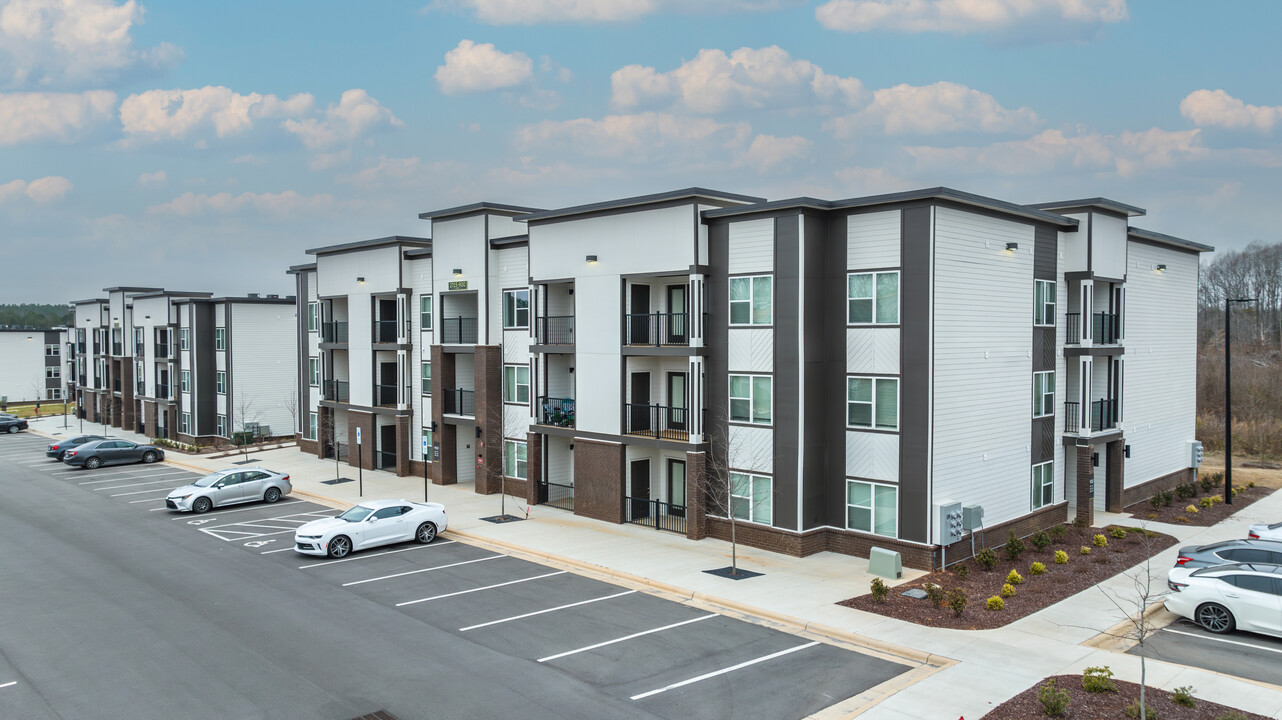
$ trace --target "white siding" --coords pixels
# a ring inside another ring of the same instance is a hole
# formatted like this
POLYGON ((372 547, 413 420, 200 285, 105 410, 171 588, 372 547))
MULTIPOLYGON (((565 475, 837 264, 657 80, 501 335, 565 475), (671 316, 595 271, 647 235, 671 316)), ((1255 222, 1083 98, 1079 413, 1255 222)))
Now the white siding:
POLYGON ((728 266, 730 274, 757 273, 771 273, 774 267, 774 219, 768 218, 753 220, 731 222, 728 231, 728 243, 729 251, 728 266))
POLYGON ((729 328, 728 340, 727 366, 730 372, 745 372, 768 373, 773 372, 774 333, 772 329, 736 328, 729 328))
POLYGON ((1058 243, 1060 260, 1058 269, 1061 274, 1068 272, 1082 272, 1089 269, 1087 260, 1088 246, 1087 229, 1088 213, 1065 214, 1065 217, 1078 220, 1079 224, 1077 232, 1060 232, 1058 243))
POLYGON ((900 228, 901 212, 896 210, 872 213, 851 215, 847 217, 847 261, 849 270, 877 268, 891 268, 901 266, 901 232, 900 228))
POLYGON ((576 351, 575 364, 576 386, 591 390, 578 398, 576 404, 576 428, 583 431, 610 434, 621 433, 620 422, 622 390, 619 386, 621 366, 620 343, 621 317, 619 280, 617 276, 600 277, 580 277, 576 283, 575 299, 592 299, 576 303, 575 327, 576 351))
POLYGON ((27 331, 0 331, 0 396, 4 396, 9 401, 45 399, 45 353, 44 332, 40 330, 27 331))
MULTIPOLYGON (((531 341, 528 329, 502 331, 502 355, 504 364, 528 364, 529 354, 529 345, 531 341)), ((533 318, 533 311, 530 316, 533 318)))
POLYGON ((570 439, 557 436, 546 436, 547 443, 546 452, 546 461, 547 465, 546 478, 549 482, 566 485, 573 485, 573 453, 570 449, 570 439))
POLYGON ((896 328, 861 328, 847 328, 847 372, 852 373, 883 374, 898 375, 900 371, 900 330, 896 328))
POLYGON ((528 270, 528 258, 527 247, 520 247, 504 248, 497 251, 497 278, 501 289, 528 288, 529 275, 528 270))
POLYGON ((294 305, 233 303, 230 346, 232 351, 232 365, 229 378, 233 394, 233 407, 228 419, 232 430, 240 429, 243 422, 255 422, 269 426, 274 435, 288 434, 296 420, 290 409, 298 388, 296 324, 294 305), (247 404, 247 412, 243 418, 234 416, 247 404))
MULTIPOLYGON (((615 276, 631 273, 684 272, 694 263, 696 213, 691 205, 579 219, 530 227, 530 274, 537 280, 615 276), (599 262, 592 264, 586 262, 586 255, 598 255, 599 262)), ((618 286, 614 285, 614 293, 618 295, 618 286)))
POLYGON ((504 416, 504 437, 511 439, 525 441, 527 436, 527 432, 532 421, 526 406, 510 405, 505 404, 503 408, 504 416))
POLYGON ((899 436, 895 434, 867 432, 848 430, 846 434, 846 476, 898 483, 899 478, 899 436))
POLYGON ((327 297, 346 295, 350 293, 394 293, 398 288, 400 281, 399 264, 400 246, 386 246, 361 251, 317 256, 317 291, 320 296, 327 297), (366 278, 363 285, 358 283, 357 277, 366 278))
POLYGON ((748 427, 735 425, 728 428, 727 462, 732 469, 749 471, 773 475, 773 432, 771 428, 748 427))
POLYGON ((1092 254, 1091 261, 1092 269, 1096 275, 1110 278, 1121 279, 1126 271, 1127 235, 1127 223, 1125 219, 1097 212, 1092 212, 1091 234, 1092 254))

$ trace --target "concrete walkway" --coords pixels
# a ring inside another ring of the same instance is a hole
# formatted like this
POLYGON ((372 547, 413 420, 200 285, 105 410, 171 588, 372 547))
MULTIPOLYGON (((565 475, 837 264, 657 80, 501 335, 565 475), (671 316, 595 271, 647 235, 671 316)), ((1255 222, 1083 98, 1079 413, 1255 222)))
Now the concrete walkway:
MULTIPOLYGON (((472 484, 427 487, 428 500, 445 504, 450 520, 450 534, 543 560, 645 586, 665 594, 751 616, 770 623, 903 658, 923 668, 871 708, 859 702, 839 705, 866 708, 860 717, 879 720, 979 718, 995 706, 1051 675, 1080 672, 1084 667, 1108 665, 1120 679, 1139 682, 1141 660, 1101 641, 1100 633, 1124 619, 1101 589, 1087 590, 1000 629, 969 631, 929 628, 835 605, 838 601, 868 592, 867 560, 826 552, 799 559, 739 546, 738 565, 765 575, 736 582, 702 572, 730 564, 731 545, 717 540, 689 541, 682 536, 635 525, 615 525, 580 518, 564 510, 475 494, 472 484), (503 511, 529 520, 500 525, 480 520, 503 511)), ((335 464, 290 448, 251 453, 253 464, 290 474, 296 493, 338 508, 369 498, 424 499, 424 480, 376 471, 363 471, 363 496, 357 482, 323 485, 336 475, 335 464)), ((1148 660, 1148 685, 1168 689, 1191 684, 1198 698, 1275 717, 1282 716, 1282 689, 1154 660, 1148 660)), ((1248 524, 1282 518, 1282 491, 1252 505, 1212 528, 1148 524, 1151 529, 1169 534, 1188 544, 1246 537, 1248 524)), ((194 469, 209 471, 230 467, 240 456, 217 459, 171 452, 166 460, 194 469)), ((1175 547, 1156 556, 1152 562, 1154 591, 1164 590, 1166 569, 1174 565, 1175 547)), ((61 417, 33 421, 33 431, 66 436, 61 417)), ((1120 574, 1102 585, 1104 589, 1123 597, 1134 581, 1120 574)), ((145 442, 140 435, 112 429, 111 436, 145 442)), ((343 463, 337 473, 356 481, 357 470, 343 463)), ((967 613, 982 613, 982 598, 972 598, 967 613)), ((101 431, 101 426, 85 424, 85 432, 101 431)), ((922 576, 923 572, 906 572, 906 580, 922 576)), ((844 717, 826 710, 824 717, 844 717)))

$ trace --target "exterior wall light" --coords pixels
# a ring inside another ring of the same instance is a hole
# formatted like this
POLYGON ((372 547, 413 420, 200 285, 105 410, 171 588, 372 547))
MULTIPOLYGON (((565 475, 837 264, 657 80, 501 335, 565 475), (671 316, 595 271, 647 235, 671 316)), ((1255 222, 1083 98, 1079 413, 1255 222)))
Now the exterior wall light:
POLYGON ((460 277, 463 273, 462 269, 457 268, 453 268, 452 272, 455 277, 460 277))
POLYGON ((1167 266, 1164 264, 1158 264, 1155 268, 1157 272, 1162 272, 1166 270, 1167 266))
POLYGON ((598 255, 587 255, 586 260, 589 264, 593 264, 597 263, 598 259, 598 255))
POLYGON ((358 276, 357 279, 358 284, 362 284, 361 285, 365 284, 365 278, 362 276, 358 276))
POLYGON ((1006 242, 1006 251, 1012 252, 1018 250, 1019 246, 1017 242, 1006 242))

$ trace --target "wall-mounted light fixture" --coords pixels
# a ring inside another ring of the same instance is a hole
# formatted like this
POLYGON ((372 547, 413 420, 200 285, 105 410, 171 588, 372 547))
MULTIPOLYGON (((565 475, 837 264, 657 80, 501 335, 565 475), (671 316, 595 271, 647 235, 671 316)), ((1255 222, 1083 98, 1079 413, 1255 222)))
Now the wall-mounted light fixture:
POLYGON ((462 269, 457 268, 453 268, 452 272, 455 277, 460 277, 463 273, 462 269))
POLYGON ((1019 246, 1018 242, 1006 242, 1006 251, 1011 252, 1018 250, 1019 246))
POLYGON ((1161 272, 1166 270, 1167 266, 1164 264, 1159 264, 1155 266, 1156 271, 1161 272))
POLYGON ((362 276, 358 276, 357 279, 358 284, 362 284, 361 285, 365 284, 365 278, 362 276))
POLYGON ((145 320, 151 320, 151 316, 149 315, 145 315, 145 320))
POLYGON ((586 255, 586 262, 591 264, 595 264, 598 260, 598 255, 586 255))

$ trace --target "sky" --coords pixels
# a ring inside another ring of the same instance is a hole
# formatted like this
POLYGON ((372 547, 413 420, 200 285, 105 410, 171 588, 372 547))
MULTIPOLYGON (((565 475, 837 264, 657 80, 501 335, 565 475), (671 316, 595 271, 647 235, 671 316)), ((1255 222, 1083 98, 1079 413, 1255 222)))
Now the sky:
POLYGON ((0 0, 0 302, 58 303, 99 296, 105 286, 150 286, 228 294, 292 292, 287 266, 310 261, 305 249, 390 235, 431 236, 417 213, 481 201, 552 208, 696 186, 775 199, 802 196, 839 199, 943 185, 1020 204, 1102 196, 1149 210, 1132 224, 1233 251, 1253 241, 1282 242, 1282 42, 1282 3, 1271 0, 728 0, 307 0, 239 1, 0 0))

